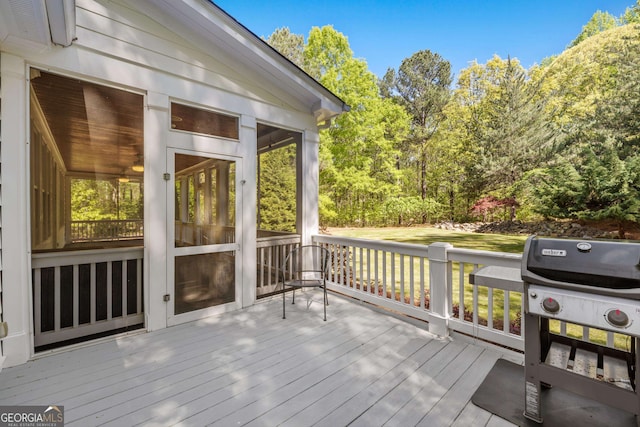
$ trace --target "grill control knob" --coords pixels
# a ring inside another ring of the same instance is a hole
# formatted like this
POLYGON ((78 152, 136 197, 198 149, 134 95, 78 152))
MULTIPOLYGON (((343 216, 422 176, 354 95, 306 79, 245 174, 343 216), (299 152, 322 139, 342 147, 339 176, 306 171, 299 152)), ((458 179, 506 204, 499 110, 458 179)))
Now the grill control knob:
POLYGON ((557 313, 560 309, 560 304, 555 299, 548 297, 543 300, 542 305, 543 309, 547 312, 552 313, 557 313))
POLYGON ((626 327, 629 323, 629 319, 628 315, 624 312, 618 309, 614 309, 609 311, 606 316, 607 321, 614 326, 622 327, 626 327))

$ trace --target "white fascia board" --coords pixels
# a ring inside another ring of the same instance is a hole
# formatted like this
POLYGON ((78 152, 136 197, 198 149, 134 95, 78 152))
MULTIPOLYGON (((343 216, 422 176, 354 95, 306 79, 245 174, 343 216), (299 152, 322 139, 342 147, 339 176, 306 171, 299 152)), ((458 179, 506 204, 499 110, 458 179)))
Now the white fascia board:
MULTIPOLYGON (((319 103, 323 106, 320 121, 324 121, 341 113, 348 110, 348 106, 338 97, 276 51, 245 27, 217 6, 208 0, 148 0, 169 15, 187 25, 215 46, 236 57, 241 62, 256 69, 262 70, 262 76, 281 90, 285 91, 300 99, 309 106, 309 112, 317 116, 315 105, 319 103)), ((211 47, 199 46, 204 51, 210 51, 211 47)), ((144 7, 138 8, 144 12, 144 7)))
POLYGON ((50 29, 51 39, 54 44, 64 46, 70 46, 75 38, 76 23, 75 14, 75 0, 47 0, 46 5, 46 9, 47 17, 50 29))

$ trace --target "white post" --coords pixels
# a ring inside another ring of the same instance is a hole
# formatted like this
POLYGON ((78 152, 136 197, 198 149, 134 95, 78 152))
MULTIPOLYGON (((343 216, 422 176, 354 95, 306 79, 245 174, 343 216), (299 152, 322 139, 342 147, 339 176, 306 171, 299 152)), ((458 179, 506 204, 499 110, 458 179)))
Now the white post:
MULTIPOLYGON (((167 95, 153 92, 148 92, 147 97, 147 109, 144 122, 145 145, 144 150, 144 219, 145 223, 144 228, 145 251, 144 255, 145 281, 144 286, 145 304, 144 308, 147 330, 151 331, 167 327, 167 303, 163 299, 163 295, 167 293, 167 226, 174 227, 173 223, 167 225, 167 184, 163 177, 165 170, 167 150, 166 145, 166 128, 169 121, 169 99, 167 95)), ((173 300, 168 303, 173 304, 173 300)))
POLYGON ((28 84, 25 61, 21 58, 5 53, 0 53, 1 99, 2 125, 1 129, 2 157, 2 173, 4 184, 2 188, 1 243, 3 320, 8 325, 8 336, 2 340, 5 366, 12 366, 24 363, 32 356, 32 324, 30 255, 28 198, 30 194, 28 187, 28 174, 29 168, 27 142, 30 138, 27 132, 28 126, 26 116, 28 109, 28 84))
POLYGON ((428 249, 430 285, 430 308, 432 315, 429 325, 429 331, 439 336, 445 337, 449 335, 448 321, 449 317, 448 308, 448 299, 450 282, 449 277, 449 273, 451 269, 451 263, 448 259, 447 250, 453 247, 451 244, 438 242, 429 245, 428 249))
POLYGON ((312 243, 311 236, 318 233, 319 226, 318 207, 319 181, 319 135, 316 131, 306 130, 303 134, 303 139, 301 143, 297 145, 297 150, 296 154, 297 162, 297 230, 301 237, 301 242, 303 245, 312 243))
POLYGON ((243 171, 244 175, 241 180, 241 184, 236 191, 242 202, 242 207, 236 214, 236 227, 241 230, 242 238, 240 244, 241 250, 238 255, 241 259, 241 288, 237 291, 241 293, 242 308, 253 305, 257 298, 257 272, 255 267, 257 263, 257 219, 256 215, 257 197, 257 183, 256 179, 257 161, 257 126, 256 117, 243 115, 240 121, 240 137, 243 148, 243 171))

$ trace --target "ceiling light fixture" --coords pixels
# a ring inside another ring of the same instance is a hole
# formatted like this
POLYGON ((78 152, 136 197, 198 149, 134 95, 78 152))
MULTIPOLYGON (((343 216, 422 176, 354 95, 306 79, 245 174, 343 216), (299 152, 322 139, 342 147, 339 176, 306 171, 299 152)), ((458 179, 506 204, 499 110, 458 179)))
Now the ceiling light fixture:
POLYGON ((143 172, 144 170, 143 160, 141 155, 139 154, 138 154, 136 162, 133 164, 132 169, 133 171, 138 172, 143 172))

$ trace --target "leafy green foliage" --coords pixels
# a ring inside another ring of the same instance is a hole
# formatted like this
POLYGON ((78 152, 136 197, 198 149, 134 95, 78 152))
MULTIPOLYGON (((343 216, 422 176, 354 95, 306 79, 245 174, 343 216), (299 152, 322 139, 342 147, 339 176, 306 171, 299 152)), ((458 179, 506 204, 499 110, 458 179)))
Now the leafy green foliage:
POLYGON ((632 24, 616 32, 623 36, 614 44, 609 37, 603 39, 601 44, 608 48, 607 61, 602 64, 607 70, 605 83, 594 100, 593 107, 572 119, 572 126, 565 129, 565 143, 558 147, 558 161, 548 166, 542 174, 546 174, 546 182, 537 184, 534 188, 540 200, 537 210, 547 216, 616 221, 619 226, 620 238, 625 235, 625 222, 640 222, 640 184, 638 180, 640 160, 637 153, 640 137, 640 35, 632 24))
POLYGON ((376 77, 369 71, 364 61, 354 58, 346 37, 331 27, 327 26, 322 28, 313 28, 310 33, 304 53, 306 70, 348 103, 352 110, 338 117, 331 127, 321 133, 320 163, 320 176, 321 192, 329 196, 333 203, 323 203, 322 208, 325 213, 321 218, 333 217, 336 222, 344 224, 355 223, 365 224, 373 220, 372 215, 377 206, 398 190, 399 173, 396 166, 399 153, 399 146, 408 128, 408 117, 402 108, 379 96, 376 77))
POLYGON ((598 219, 620 222, 622 235, 625 222, 640 222, 640 160, 636 154, 640 144, 640 27, 640 0, 619 18, 597 11, 564 53, 541 60, 541 65, 525 70, 516 59, 495 56, 483 64, 475 62, 460 73, 453 89, 449 63, 438 54, 425 49, 402 61, 398 70, 389 69, 381 81, 368 71, 366 62, 355 58, 346 37, 329 26, 312 29, 306 43, 287 29, 279 29, 268 40, 303 69, 347 102, 353 110, 338 117, 320 136, 320 212, 322 225, 411 224, 424 221, 465 220, 473 216, 472 208, 479 199, 512 200, 519 210, 507 210, 523 219, 538 215, 551 218, 598 219))
POLYGON ((573 40, 569 47, 572 47, 577 45, 586 39, 592 36, 613 28, 617 27, 617 22, 616 18, 607 12, 597 11, 583 28, 581 32, 576 39, 573 40))
POLYGON ((143 219, 143 201, 141 184, 137 182, 122 183, 115 180, 71 179, 71 221, 131 219, 143 219))
POLYGON ((304 58, 303 60, 304 48, 304 36, 291 33, 288 27, 276 29, 269 37, 266 41, 274 48, 293 63, 299 66, 303 66, 304 58))
POLYGON ((296 232, 296 152, 294 144, 277 149, 259 155, 260 173, 258 223, 258 228, 264 230, 296 232))
MULTIPOLYGON (((450 63, 439 55, 428 50, 423 50, 402 61, 398 71, 389 69, 380 83, 381 93, 384 97, 392 100, 403 107, 411 116, 411 128, 409 137, 403 146, 403 154, 400 161, 403 166, 416 168, 419 178, 419 194, 424 201, 429 195, 438 191, 432 188, 437 186, 437 178, 442 172, 438 170, 443 155, 441 145, 445 142, 436 135, 440 125, 445 118, 443 111, 450 98, 450 92, 449 88, 452 79, 450 63)), ((410 189, 404 189, 410 194, 410 189)))

